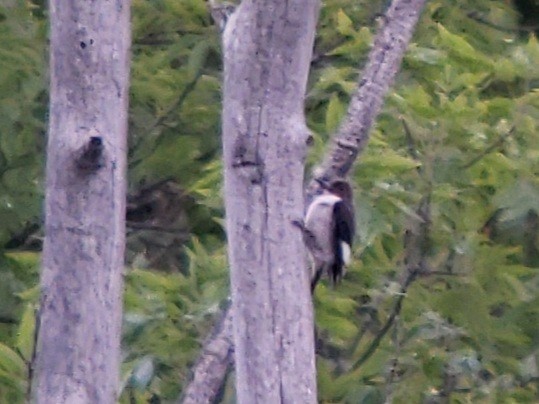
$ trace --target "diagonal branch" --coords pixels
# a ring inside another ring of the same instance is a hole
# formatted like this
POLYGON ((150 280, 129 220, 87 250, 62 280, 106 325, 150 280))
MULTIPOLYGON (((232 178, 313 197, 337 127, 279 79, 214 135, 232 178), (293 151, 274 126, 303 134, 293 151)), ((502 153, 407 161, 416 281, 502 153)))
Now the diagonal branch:
POLYGON ((513 27, 507 26, 503 26, 495 23, 482 16, 480 12, 476 11, 472 11, 467 13, 467 17, 473 20, 490 28, 497 30, 501 32, 510 33, 526 33, 534 31, 538 29, 539 25, 536 24, 524 26, 517 26, 513 27))
POLYGON ((353 365, 352 369, 355 370, 362 366, 374 353, 379 346, 381 342, 391 328, 402 309, 403 301, 410 286, 418 276, 427 273, 426 254, 429 247, 429 236, 431 220, 430 205, 430 194, 422 199, 416 212, 421 221, 413 219, 408 229, 405 233, 404 241, 405 255, 405 270, 400 285, 400 290, 389 316, 384 325, 377 333, 375 337, 357 361, 353 365))
POLYGON ((425 2, 425 0, 394 0, 382 20, 382 26, 376 37, 366 65, 359 79, 358 86, 350 102, 346 116, 334 138, 333 143, 321 166, 316 169, 307 191, 309 198, 317 193, 320 187, 320 183, 325 183, 337 177, 343 177, 347 175, 357 157, 364 149, 368 142, 370 131, 375 120, 381 109, 384 97, 392 84, 398 71, 425 2))
POLYGON ((416 279, 417 273, 415 270, 407 273, 407 276, 401 286, 400 291, 390 314, 384 325, 378 332, 373 340, 352 367, 352 370, 356 370, 364 364, 374 353, 379 346, 381 342, 394 323, 401 311, 404 298, 411 283, 416 279))
POLYGON ((229 303, 225 309, 224 309, 220 319, 213 329, 212 333, 205 342, 200 355, 197 361, 193 367, 192 378, 183 392, 181 397, 179 403, 189 404, 194 403, 210 403, 214 401, 222 387, 228 370, 233 364, 232 318, 232 311, 229 303))
MULTIPOLYGON (((196 87, 198 82, 202 75, 200 71, 184 88, 176 100, 149 125, 145 130, 146 134, 150 134, 157 128, 163 125, 166 121, 175 111, 179 110, 191 92, 193 92, 196 87)), ((161 145, 162 137, 160 134, 151 147, 146 149, 143 156, 129 163, 129 168, 134 167, 140 163, 145 158, 155 152, 156 148, 161 145)), ((129 153, 133 155, 145 146, 142 141, 133 146, 129 153)))
POLYGON ((512 126, 510 130, 498 137, 498 139, 478 155, 462 166, 463 170, 471 167, 477 163, 486 156, 495 150, 503 144, 505 140, 514 134, 516 127, 512 126))

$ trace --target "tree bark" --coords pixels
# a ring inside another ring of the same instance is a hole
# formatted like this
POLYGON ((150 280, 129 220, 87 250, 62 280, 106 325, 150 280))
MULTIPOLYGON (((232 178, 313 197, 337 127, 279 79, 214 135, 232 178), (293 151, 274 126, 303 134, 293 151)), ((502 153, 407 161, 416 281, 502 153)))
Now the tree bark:
MULTIPOLYGON (((319 189, 319 181, 330 181, 334 178, 347 175, 357 157, 364 149, 368 142, 370 130, 381 108, 384 97, 394 80, 405 52, 408 46, 419 17, 424 6, 426 0, 394 0, 382 20, 382 25, 378 32, 368 58, 368 62, 359 77, 358 87, 353 95, 347 114, 334 138, 333 144, 328 150, 323 162, 313 173, 314 180, 310 182, 307 191, 307 198, 312 197, 319 189)), ((226 343, 232 339, 224 333, 218 333, 208 340, 207 344, 220 347, 220 354, 216 357, 221 358, 219 369, 223 369, 222 373, 219 378, 213 374, 212 381, 219 385, 224 377, 229 359, 223 352, 229 352, 231 348, 226 343)), ((204 358, 207 354, 207 350, 203 349, 200 360, 194 368, 196 374, 198 366, 205 364, 204 358)), ((232 39, 240 32, 230 27, 226 29, 232 39)), ((231 317, 234 307, 227 309, 226 316, 231 317)), ((225 56, 231 59, 235 57, 235 53, 229 53, 225 56)), ((247 59, 241 62, 248 65, 254 61, 247 59)), ((192 381, 201 386, 199 378, 192 381)), ((253 30, 257 27, 257 23, 253 21, 253 30)), ((267 93, 272 93, 270 88, 267 93)))
POLYGON ((312 305, 309 289, 309 280, 301 232, 292 223, 303 216, 303 193, 304 161, 309 134, 303 116, 304 98, 311 57, 319 5, 316 0, 274 0, 256 1, 244 0, 231 17, 224 31, 223 40, 225 60, 224 75, 223 144, 225 172, 225 201, 230 263, 236 374, 236 392, 239 403, 316 403, 316 380, 312 305))
POLYGON ((214 327, 213 331, 204 344, 203 351, 193 369, 192 378, 183 392, 178 403, 191 404, 212 403, 222 389, 226 378, 224 377, 231 365, 233 360, 232 323, 232 317, 229 305, 224 310, 220 319, 214 327))
POLYGON ((333 143, 320 167, 313 171, 313 179, 309 185, 308 192, 309 197, 316 193, 320 186, 320 182, 328 182, 337 177, 343 177, 347 175, 357 157, 364 149, 368 142, 371 128, 382 107, 384 97, 393 83, 425 3, 425 0, 394 0, 385 14, 380 20, 381 26, 369 55, 368 61, 363 71, 359 76, 358 86, 351 99, 347 113, 334 137, 333 143))
POLYGON ((49 134, 47 152, 45 215, 45 237, 41 278, 41 300, 38 329, 34 379, 32 383, 32 400, 39 403, 116 403, 119 376, 125 220, 126 150, 130 32, 130 2, 97 0, 91 2, 50 0, 51 35, 50 68, 51 73, 49 134))

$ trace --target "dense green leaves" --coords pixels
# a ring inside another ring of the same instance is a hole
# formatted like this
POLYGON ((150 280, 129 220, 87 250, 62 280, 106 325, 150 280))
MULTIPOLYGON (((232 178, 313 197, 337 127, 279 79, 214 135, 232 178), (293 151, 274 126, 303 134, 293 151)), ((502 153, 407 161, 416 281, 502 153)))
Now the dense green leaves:
MULTIPOLYGON (((394 86, 352 176, 356 191, 358 234, 354 263, 336 289, 322 282, 314 297, 317 320, 319 397, 321 402, 381 403, 386 402, 437 402, 446 394, 454 402, 534 402, 538 400, 539 244, 539 134, 539 42, 518 25, 519 17, 511 2, 429 0, 394 86), (402 290, 410 257, 410 234, 416 235, 425 231, 420 250, 424 269, 402 290), (428 200, 427 214, 418 208, 428 200)), ((187 381, 199 348, 227 296, 228 278, 224 246, 220 150, 221 54, 218 35, 203 0, 133 1, 133 51, 130 111, 129 172, 131 196, 162 181, 182 196, 168 205, 165 218, 130 223, 123 335, 122 402, 170 401, 176 398, 187 381), (149 250, 163 249, 163 260, 148 259, 149 250)), ((42 168, 46 114, 46 12, 42 3, 12 0, 0 8, 0 245, 23 250, 40 246, 39 220, 43 180, 42 168)), ((356 83, 387 1, 331 0, 322 6, 306 103, 307 117, 315 142, 308 160, 310 167, 319 161, 332 134, 339 126, 356 83)), ((19 251, 1 255, 0 265, 0 403, 24 401, 34 338, 38 254, 19 251)), ((223 401, 234 402, 230 378, 223 401)))
POLYGON ((220 303, 226 300, 228 292, 228 276, 223 248, 210 254, 197 240, 193 238, 187 251, 190 258, 189 275, 185 276, 179 273, 171 274, 135 269, 131 270, 126 278, 126 289, 124 297, 123 356, 124 354, 122 400, 148 400, 152 395, 169 400, 176 399, 180 392, 179 388, 189 379, 189 369, 196 357, 201 341, 211 328, 212 322, 220 311, 220 303))
POLYGON ((42 176, 41 169, 43 158, 42 153, 44 149, 44 129, 46 125, 45 98, 46 91, 45 74, 45 55, 43 51, 45 40, 43 29, 45 23, 42 19, 32 18, 31 7, 20 0, 0 4, 0 73, 0 169, 0 241, 0 245, 4 245, 14 233, 21 231, 29 222, 35 222, 39 216, 42 176))
MULTIPOLYGON (((342 384, 349 377, 360 385, 369 384, 376 392, 374 402, 384 402, 384 397, 405 402, 437 399, 448 392, 455 400, 533 400, 538 387, 522 377, 534 367, 531 357, 538 350, 537 338, 520 324, 523 315, 536 322, 534 306, 539 287, 536 214, 537 188, 536 147, 537 104, 533 102, 537 77, 536 62, 537 42, 534 37, 519 39, 503 30, 489 29, 489 35, 484 34, 485 27, 468 15, 470 10, 483 4, 457 6, 441 1, 429 3, 393 93, 389 97, 367 150, 355 171, 354 179, 360 190, 358 224, 362 241, 355 252, 359 260, 346 276, 343 284, 333 293, 357 303, 356 316, 333 309, 334 299, 324 288, 317 292, 317 318, 324 342, 321 355, 334 366, 319 366, 320 397, 329 401, 358 401, 343 394, 354 391, 353 382, 342 384), (424 221, 417 213, 420 196, 431 195, 428 236, 424 251, 429 271, 407 287, 402 307, 389 332, 376 342, 399 300, 402 277, 406 273, 404 235, 411 223, 424 221), (369 359, 357 362, 376 343, 376 349, 369 359), (354 364, 361 364, 356 372, 354 364)), ((343 105, 334 91, 349 82, 348 65, 328 67, 313 86, 308 103, 312 108, 313 127, 333 131, 337 106, 343 105)), ((334 14, 345 45, 356 15, 343 7, 334 14)), ((495 25, 517 24, 507 17, 515 14, 498 12, 507 6, 498 2, 486 16, 495 25)))

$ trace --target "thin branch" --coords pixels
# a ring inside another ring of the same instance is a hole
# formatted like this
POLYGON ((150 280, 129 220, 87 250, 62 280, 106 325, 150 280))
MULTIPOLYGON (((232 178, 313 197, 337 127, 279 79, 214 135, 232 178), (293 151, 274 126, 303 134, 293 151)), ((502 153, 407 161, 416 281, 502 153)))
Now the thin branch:
MULTIPOLYGON (((185 101, 187 97, 195 88, 202 74, 200 71, 184 88, 175 101, 146 128, 145 130, 149 135, 158 127, 164 124, 171 114, 179 109, 185 101)), ((153 153, 161 143, 157 139, 150 149, 145 152, 146 156, 153 153)), ((145 159, 142 157, 129 163, 129 168, 133 167, 145 159)), ((142 142, 138 142, 140 143, 132 148, 134 149, 129 153, 133 155, 142 142)))
POLYGON ((417 149, 416 142, 412 133, 412 131, 405 119, 401 117, 400 119, 403 126, 404 132, 406 139, 408 152, 413 159, 419 164, 416 170, 422 179, 428 184, 429 182, 428 178, 426 178, 426 172, 424 164, 420 161, 420 157, 417 149))
POLYGON ((333 144, 320 167, 316 169, 307 190, 307 200, 320 191, 320 182, 325 183, 337 177, 343 177, 347 175, 357 157, 364 149, 368 142, 370 130, 381 109, 384 97, 392 84, 399 69, 402 59, 411 39, 414 30, 426 0, 394 0, 385 15, 380 18, 382 26, 376 37, 366 65, 359 77, 358 87, 352 96, 346 116, 334 138, 333 144))
POLYGON ((195 88, 202 74, 199 72, 184 88, 176 100, 158 117, 156 119, 146 130, 150 134, 155 128, 159 126, 175 111, 182 105, 187 97, 195 88))
POLYGON ((175 43, 176 41, 172 39, 146 39, 144 38, 133 42, 133 45, 142 46, 167 46, 175 43))
POLYGON ((183 35, 200 35, 204 34, 204 30, 188 29, 177 29, 179 30, 166 31, 155 33, 151 33, 139 38, 133 39, 133 45, 142 46, 160 46, 169 45, 173 44, 177 42, 177 37, 181 37, 183 35))
POLYGON ((532 32, 538 29, 539 25, 536 24, 529 26, 509 27, 496 24, 481 16, 479 12, 475 11, 467 13, 467 17, 479 23, 499 31, 509 33, 523 33, 532 32))
POLYGON ((188 404, 197 403, 212 403, 219 392, 225 380, 225 376, 233 363, 232 319, 232 312, 230 304, 224 309, 220 319, 215 326, 212 332, 203 345, 202 351, 197 361, 192 370, 192 378, 186 387, 178 403, 188 404))
POLYGON ((0 324, 16 324, 18 323, 17 319, 9 316, 0 316, 0 324))
POLYGON ((401 311, 404 298, 411 283, 415 280, 418 273, 417 270, 410 271, 401 286, 400 292, 396 300, 390 315, 383 327, 382 327, 368 347, 352 367, 352 370, 355 370, 362 366, 374 353, 389 330, 394 323, 401 311))
POLYGON ((430 195, 426 195, 421 201, 416 211, 417 215, 422 221, 412 219, 408 229, 405 233, 404 240, 404 246, 406 254, 404 260, 406 267, 405 275, 401 281, 400 293, 396 299, 390 314, 383 327, 380 329, 364 352, 354 364, 352 369, 355 370, 362 366, 374 353, 402 310, 403 301, 406 296, 409 287, 418 276, 427 272, 426 257, 429 246, 429 237, 431 221, 430 202, 430 195))
POLYGON ((33 337, 33 342, 31 356, 30 361, 27 362, 27 371, 28 381, 29 381, 26 393, 27 402, 31 402, 32 384, 33 378, 34 378, 37 350, 38 339, 41 325, 41 317, 39 308, 35 308, 34 313, 35 319, 35 323, 33 337))
POLYGON ((498 139, 494 143, 489 146, 482 152, 467 163, 461 166, 464 170, 471 167, 477 163, 486 156, 495 150, 503 144, 507 138, 509 138, 515 131, 515 126, 512 127, 507 133, 500 135, 498 139))
POLYGON ((427 271, 427 272, 419 274, 420 277, 439 276, 448 276, 463 277, 467 275, 463 273, 458 273, 447 271, 427 271))
POLYGON ((385 396, 386 398, 385 403, 393 402, 394 384, 398 382, 399 376, 399 359, 401 351, 401 346, 399 320, 398 316, 395 321, 391 338, 392 343, 395 348, 395 353, 393 358, 391 359, 389 368, 387 372, 386 377, 385 396))
POLYGON ((403 126, 407 142, 408 152, 413 159, 417 161, 419 160, 419 157, 414 139, 412 135, 411 129, 409 127, 407 121, 403 118, 401 116, 401 122, 403 126))
POLYGON ((175 234, 182 235, 187 239, 189 238, 189 232, 186 231, 185 228, 174 228, 148 224, 129 221, 126 223, 126 227, 130 229, 137 230, 144 230, 175 234))
MULTIPOLYGON (((383 327, 379 330, 374 339, 359 359, 354 365, 353 369, 357 369, 365 362, 369 359, 376 350, 387 333, 398 318, 401 310, 403 301, 406 296, 408 290, 412 283, 419 278, 423 278, 433 276, 466 276, 465 274, 455 273, 450 270, 444 271, 433 270, 422 268, 416 268, 416 270, 412 270, 412 272, 408 272, 408 276, 401 282, 400 289, 397 299, 396 299, 391 313, 383 327)), ((371 326, 368 322, 364 321, 360 331, 355 339, 347 350, 347 355, 350 356, 354 353, 368 330, 371 326)))

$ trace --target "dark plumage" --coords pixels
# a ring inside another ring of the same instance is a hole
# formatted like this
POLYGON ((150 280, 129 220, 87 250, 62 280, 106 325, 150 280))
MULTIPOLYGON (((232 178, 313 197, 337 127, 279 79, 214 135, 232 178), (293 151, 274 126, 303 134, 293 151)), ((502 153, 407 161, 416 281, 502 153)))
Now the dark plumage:
POLYGON ((326 272, 334 284, 341 279, 344 273, 344 269, 351 259, 351 251, 355 230, 353 199, 352 190, 349 184, 343 180, 336 180, 323 190, 321 194, 316 196, 308 207, 305 219, 304 228, 305 242, 313 258, 314 265, 311 283, 311 288, 313 292, 322 274, 326 272))

